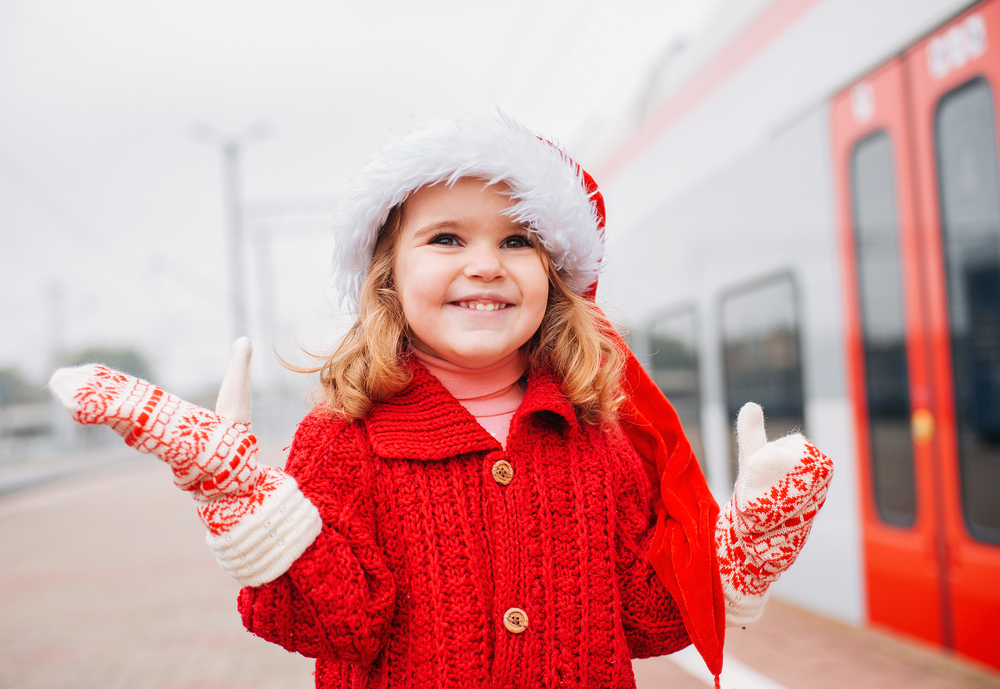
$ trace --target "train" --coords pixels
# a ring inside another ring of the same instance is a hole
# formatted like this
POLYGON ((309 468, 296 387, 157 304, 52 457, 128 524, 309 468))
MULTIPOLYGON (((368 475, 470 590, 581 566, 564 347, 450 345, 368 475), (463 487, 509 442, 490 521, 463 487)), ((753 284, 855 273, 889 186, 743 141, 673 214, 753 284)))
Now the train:
POLYGON ((763 405, 771 438, 799 429, 836 462, 829 497, 796 564, 773 586, 774 595, 832 618, 900 633, 1000 669, 1000 430, 1000 188, 996 115, 1000 104, 1000 0, 730 0, 710 29, 651 76, 645 106, 595 130, 581 143, 584 162, 600 184, 607 204, 607 267, 601 278, 599 298, 630 331, 630 343, 677 410, 719 503, 729 499, 737 471, 734 415, 748 399, 763 405))

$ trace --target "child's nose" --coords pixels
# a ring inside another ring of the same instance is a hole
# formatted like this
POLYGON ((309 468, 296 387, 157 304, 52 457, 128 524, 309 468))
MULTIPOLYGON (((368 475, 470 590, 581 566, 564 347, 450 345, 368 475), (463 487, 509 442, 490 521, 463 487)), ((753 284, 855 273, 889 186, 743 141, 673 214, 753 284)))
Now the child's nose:
POLYGON ((477 278, 489 281, 506 276, 506 272, 502 264, 501 258, 498 251, 492 251, 488 249, 474 251, 466 267, 465 273, 466 277, 477 278))

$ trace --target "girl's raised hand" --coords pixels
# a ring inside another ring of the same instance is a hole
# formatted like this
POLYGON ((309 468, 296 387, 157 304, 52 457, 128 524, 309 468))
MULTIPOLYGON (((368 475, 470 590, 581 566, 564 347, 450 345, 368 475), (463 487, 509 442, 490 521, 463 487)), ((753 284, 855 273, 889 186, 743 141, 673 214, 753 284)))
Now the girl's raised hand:
POLYGON ((233 344, 233 356, 219 395, 216 412, 190 404, 141 379, 95 364, 57 370, 50 379, 49 388, 78 423, 86 425, 104 424, 108 426, 125 439, 126 444, 142 452, 153 454, 170 465, 174 473, 176 485, 183 490, 195 492, 204 498, 239 492, 256 482, 261 472, 256 462, 257 442, 250 430, 250 384, 248 370, 251 348, 248 338, 242 338, 233 344))
POLYGON ((770 584, 793 563, 805 542, 815 516, 824 503, 833 470, 832 462, 799 433, 768 442, 766 437, 763 412, 760 406, 752 402, 745 404, 738 415, 739 473, 733 496, 719 515, 716 537, 726 610, 727 626, 744 626, 759 618, 766 602, 770 584))
POLYGON ((95 364, 56 370, 48 386, 77 422, 87 425, 102 424, 111 427, 131 447, 156 456, 171 466, 176 485, 194 496, 199 515, 209 531, 207 539, 221 567, 245 585, 259 585, 280 576, 317 536, 321 527, 318 511, 302 494, 294 480, 279 469, 257 464, 258 443, 250 428, 251 392, 249 366, 252 349, 247 337, 233 344, 233 354, 214 412, 186 402, 141 379, 95 364))

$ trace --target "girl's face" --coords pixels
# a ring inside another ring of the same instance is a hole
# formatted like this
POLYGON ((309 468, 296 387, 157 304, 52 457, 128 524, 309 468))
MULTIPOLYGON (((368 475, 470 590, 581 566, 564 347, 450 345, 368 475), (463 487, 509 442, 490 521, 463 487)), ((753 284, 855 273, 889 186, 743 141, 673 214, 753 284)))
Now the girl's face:
POLYGON ((481 180, 463 178, 450 188, 442 184, 419 189, 405 201, 398 248, 394 264, 395 285, 417 349, 465 368, 481 368, 495 363, 524 345, 541 325, 547 303, 548 279, 542 253, 526 230, 501 212, 512 207, 508 188, 502 183, 486 187, 481 180))

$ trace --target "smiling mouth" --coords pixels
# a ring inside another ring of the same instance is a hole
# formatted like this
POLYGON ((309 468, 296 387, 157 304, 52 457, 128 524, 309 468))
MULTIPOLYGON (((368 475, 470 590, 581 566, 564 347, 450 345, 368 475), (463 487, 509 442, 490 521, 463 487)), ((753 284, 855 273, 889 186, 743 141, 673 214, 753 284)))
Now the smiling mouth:
POLYGON ((466 309, 481 311, 492 311, 504 309, 512 304, 487 301, 482 301, 475 300, 471 301, 451 302, 454 304, 466 309))

